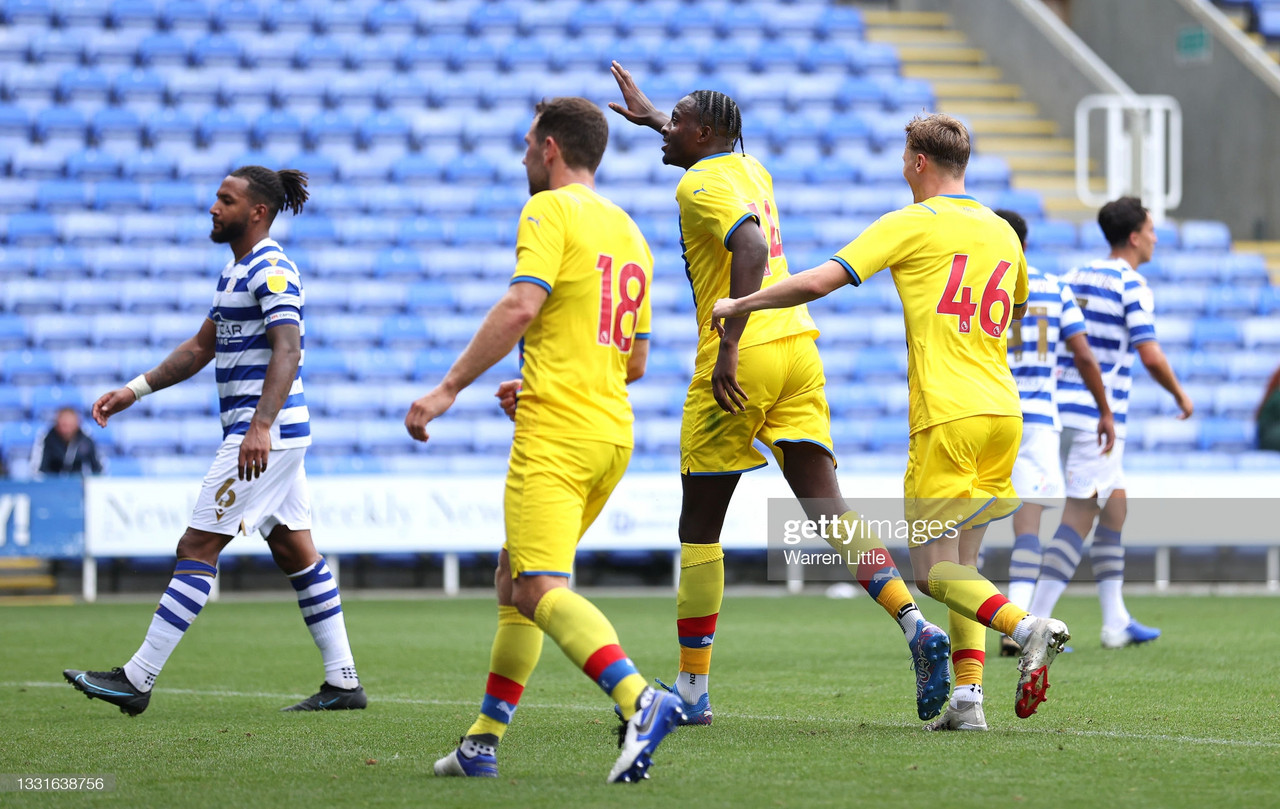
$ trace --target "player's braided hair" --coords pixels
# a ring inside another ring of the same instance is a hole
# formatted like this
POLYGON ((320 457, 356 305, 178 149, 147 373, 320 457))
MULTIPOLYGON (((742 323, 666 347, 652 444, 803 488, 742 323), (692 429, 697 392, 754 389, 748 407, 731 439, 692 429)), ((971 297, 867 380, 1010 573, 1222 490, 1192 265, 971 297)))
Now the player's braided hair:
POLYGON ((230 175, 246 179, 249 193, 269 207, 272 220, 283 209, 287 208, 295 215, 300 213, 309 196, 307 189, 308 179, 306 174, 298 170, 286 169, 276 171, 260 166, 252 165, 238 168, 230 175))
POLYGON ((739 107, 733 99, 722 92, 710 90, 697 90, 690 94, 697 108, 699 116, 699 125, 710 125, 716 133, 729 139, 731 151, 735 144, 745 152, 742 134, 742 117, 739 107))

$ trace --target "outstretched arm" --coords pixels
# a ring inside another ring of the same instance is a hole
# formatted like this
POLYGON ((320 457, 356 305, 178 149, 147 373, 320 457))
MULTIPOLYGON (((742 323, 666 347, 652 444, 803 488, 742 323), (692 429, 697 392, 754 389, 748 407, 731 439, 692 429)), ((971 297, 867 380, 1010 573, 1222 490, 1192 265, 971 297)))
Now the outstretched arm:
POLYGON ((625 107, 615 102, 609 102, 609 107, 633 123, 649 127, 655 130, 661 130, 669 120, 669 116, 657 109, 638 87, 630 73, 614 60, 611 64, 611 72, 618 84, 623 96, 625 107))
POLYGON ((511 285, 504 296, 492 307, 476 334, 439 384, 427 394, 414 402, 404 421, 410 436, 419 441, 426 441, 429 436, 426 429, 428 423, 441 415, 451 407, 459 392, 468 386, 481 374, 510 353, 540 310, 549 293, 542 287, 532 283, 520 282, 511 285))
POLYGON ((724 298, 715 302, 712 312, 712 327, 723 336, 725 327, 720 321, 764 309, 789 308, 821 298, 838 288, 849 283, 850 275, 841 264, 832 259, 823 264, 795 275, 741 298, 724 298))
POLYGON ((1087 336, 1083 331, 1067 339, 1066 344, 1073 356, 1073 361, 1084 383, 1094 398, 1099 413, 1098 432, 1099 445, 1103 448, 1103 453, 1109 453, 1114 446, 1115 436, 1114 418, 1108 402, 1099 364, 1089 346, 1087 336))

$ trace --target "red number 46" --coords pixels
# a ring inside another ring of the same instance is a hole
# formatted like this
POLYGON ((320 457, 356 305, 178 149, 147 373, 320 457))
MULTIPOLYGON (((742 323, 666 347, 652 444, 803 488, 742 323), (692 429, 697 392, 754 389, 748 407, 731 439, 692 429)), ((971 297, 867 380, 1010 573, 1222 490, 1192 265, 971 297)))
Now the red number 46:
POLYGON ((638 313, 646 292, 646 279, 643 269, 635 263, 627 263, 620 270, 617 284, 620 300, 615 308, 613 297, 613 257, 601 253, 598 257, 597 268, 601 273, 600 302, 600 313, 597 331, 597 344, 608 346, 612 344, 624 353, 630 350, 638 323, 638 313), (631 317, 629 328, 624 328, 624 321, 628 313, 631 317), (631 280, 636 280, 634 295, 631 280))
POLYGON ((972 302, 972 287, 961 286, 969 257, 958 253, 953 258, 951 268, 945 289, 936 309, 939 314, 956 316, 958 320, 958 331, 962 334, 970 334, 972 317, 979 312, 979 324, 982 331, 992 337, 1000 337, 1004 332, 1012 315, 1012 304, 1008 293, 998 286, 1011 265, 1009 261, 1000 261, 985 285, 980 304, 972 302), (996 303, 1002 304, 999 322, 993 319, 993 310, 996 303))

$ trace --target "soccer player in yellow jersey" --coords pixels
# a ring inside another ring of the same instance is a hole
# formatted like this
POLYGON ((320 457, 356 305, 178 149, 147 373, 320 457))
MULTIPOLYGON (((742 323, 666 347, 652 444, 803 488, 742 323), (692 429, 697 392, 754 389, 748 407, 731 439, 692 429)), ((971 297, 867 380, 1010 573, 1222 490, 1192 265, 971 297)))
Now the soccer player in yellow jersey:
MULTIPOLYGON (((522 375, 504 503, 506 537, 495 578, 500 613, 481 713, 454 750, 434 764, 436 775, 498 777, 496 750, 540 656, 544 633, 615 701, 625 722, 620 740, 621 753, 608 777, 608 782, 635 782, 645 777, 653 750, 684 716, 679 699, 650 687, 620 646, 614 627, 593 604, 567 587, 578 541, 600 512, 626 468, 632 449, 632 413, 625 385, 643 375, 648 351, 652 258, 645 239, 627 213, 594 191, 594 174, 607 145, 608 129, 601 110, 583 98, 559 98, 540 103, 528 134, 525 160, 531 197, 520 214, 515 271, 505 296, 492 308, 467 348, 435 388, 413 403, 404 423, 414 440, 428 441, 428 424, 451 407, 458 393, 521 343, 522 375)), ((499 396, 510 396, 514 383, 503 383, 499 396)))
POLYGON ((964 174, 970 152, 969 133, 959 121, 945 114, 914 118, 907 126, 903 174, 913 192, 914 204, 884 216, 824 264, 748 296, 716 301, 712 314, 714 324, 759 310, 801 305, 849 284, 856 286, 888 267, 903 303, 909 359, 908 374, 911 431, 905 485, 907 517, 915 533, 909 550, 919 589, 949 606, 956 690, 944 715, 925 727, 930 730, 986 730, 981 683, 985 644, 983 625, 1013 637, 1023 648, 1014 710, 1019 717, 1029 717, 1046 697, 1048 667, 1070 636, 1065 623, 1035 617, 1008 601, 975 567, 986 524, 1016 511, 1018 502, 1010 480, 1022 428, 1019 396, 1006 360, 1008 328, 1024 311, 1028 295, 1026 262, 1018 239, 1009 224, 965 193, 964 174))
MULTIPOLYGON (((770 447, 789 485, 812 520, 837 519, 848 513, 836 478, 824 374, 814 339, 819 333, 804 306, 734 320, 717 341, 710 328, 712 302, 725 296, 738 297, 778 284, 789 277, 770 174, 752 155, 732 151, 741 141, 741 116, 735 101, 719 91, 699 90, 681 99, 667 117, 638 88, 629 73, 615 61, 612 69, 626 105, 609 105, 632 122, 659 130, 663 137, 663 163, 687 169, 677 187, 682 247, 695 302, 700 336, 694 373, 684 408, 681 437, 682 508, 679 526, 681 569, 677 601, 677 634, 680 647, 680 671, 673 689, 682 697, 690 724, 711 724, 712 716, 707 686, 712 646, 725 586, 720 531, 740 474, 766 465, 766 459, 751 444, 757 438, 770 447)), ((933 718, 944 708, 949 690, 947 634, 923 618, 882 543, 875 536, 833 536, 856 562, 849 567, 857 580, 899 624, 909 643, 916 671, 917 712, 921 719, 933 718)))

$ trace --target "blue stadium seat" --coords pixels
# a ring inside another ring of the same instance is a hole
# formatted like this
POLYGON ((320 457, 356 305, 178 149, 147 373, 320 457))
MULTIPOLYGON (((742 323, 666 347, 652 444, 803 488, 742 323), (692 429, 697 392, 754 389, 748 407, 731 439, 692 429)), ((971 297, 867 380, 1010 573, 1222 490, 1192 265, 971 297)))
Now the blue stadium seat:
POLYGON ((162 108, 157 110, 148 117, 146 129, 148 143, 153 147, 175 151, 194 148, 197 129, 196 121, 184 111, 174 108, 162 108))
POLYGON ((339 110, 324 110, 309 120, 306 125, 306 138, 311 147, 321 150, 338 146, 355 146, 358 123, 339 110))
POLYGON ((53 351, 72 350, 87 346, 90 342, 90 324, 88 320, 78 315, 62 314, 33 315, 29 320, 29 331, 32 343, 38 349, 53 351))
POLYGON ((161 26, 167 30, 191 33, 200 33, 208 30, 210 24, 211 12, 210 5, 203 0, 169 0, 160 7, 160 14, 159 18, 161 26))
MULTIPOLYGON (((1211 347, 1231 349, 1241 348, 1243 344, 1243 335, 1240 323, 1235 320, 1203 318, 1194 322, 1192 332, 1192 344, 1195 349, 1202 350, 1211 347)), ((1164 335, 1158 332, 1162 340, 1164 335)))
POLYGON ((52 215, 42 212, 20 212, 9 215, 6 238, 8 245, 25 246, 36 246, 55 243, 58 235, 56 223, 52 215))
POLYGON ((905 78, 894 75, 882 75, 873 78, 885 88, 884 95, 886 107, 895 111, 913 114, 922 109, 932 109, 936 107, 936 98, 931 84, 925 80, 905 78))
MULTIPOLYGON (((447 241, 448 236, 444 222, 433 217, 416 217, 402 221, 399 242, 410 247, 424 245, 439 245, 447 241)), ((407 250, 398 250, 393 253, 385 252, 379 255, 379 267, 385 260, 387 269, 379 271, 398 275, 407 272, 421 272, 421 263, 417 260, 417 254, 407 250)))
POLYGON ((148 149, 130 154, 126 157, 122 166, 122 176, 126 179, 132 179, 139 182, 151 182, 171 179, 175 176, 177 168, 177 159, 171 155, 164 153, 158 153, 148 149))
MULTIPOLYGON (((1265 349, 1273 352, 1280 348, 1280 321, 1272 317, 1251 317, 1240 323, 1242 341, 1244 348, 1250 351, 1265 349)), ((1238 323, 1238 321, 1225 321, 1227 322, 1238 323)))
POLYGON ((360 143, 366 148, 373 149, 389 146, 408 148, 411 131, 409 123, 403 118, 392 112, 378 111, 360 121, 358 133, 360 143))
POLYGON ((7 283, 4 292, 4 308, 7 312, 28 315, 44 313, 55 313, 61 309, 61 297, 55 285, 43 280, 21 279, 7 283))
POLYGON ((294 50, 294 61, 297 67, 308 70, 321 69, 335 70, 344 68, 346 64, 346 50, 342 43, 332 37, 322 36, 303 39, 294 50))
POLYGON ((1028 225, 1028 249, 1055 250, 1074 249, 1077 244, 1078 231, 1075 223, 1057 220, 1046 219, 1028 225))
POLYGON ((1141 436, 1141 446, 1147 451, 1184 452, 1195 450, 1200 442, 1200 432, 1202 424, 1196 420, 1179 421, 1171 418, 1151 420, 1141 424, 1129 425, 1130 435, 1128 441, 1132 444, 1138 444, 1138 432, 1141 436))
POLYGON ((10 101, 29 102, 36 104, 48 104, 53 102, 56 95, 58 84, 58 73, 35 66, 25 66, 5 72, 0 78, 3 82, 5 93, 10 101))
MULTIPOLYGON (((1211 386, 1212 404, 1212 411, 1216 416, 1236 419, 1253 418, 1261 402, 1262 394, 1254 385, 1232 384, 1220 384, 1211 386)), ((1192 398, 1202 406, 1202 400, 1192 398)))
MULTIPOLYGON (((62 280, 88 277, 88 265, 84 252, 76 245, 78 240, 68 239, 68 244, 40 248, 36 250, 37 273, 40 278, 62 280)), ((109 222, 111 218, 96 214, 85 214, 84 216, 102 217, 109 222)))
POLYGON ((1270 278, 1265 259, 1261 254, 1251 253, 1229 253, 1219 257, 1217 263, 1220 279, 1224 282, 1232 285, 1249 284, 1260 286, 1265 286, 1269 284, 1270 278))
POLYGON ((428 315, 452 311, 457 304, 450 284, 433 281, 420 281, 409 286, 405 301, 406 308, 410 311, 422 315, 428 315))
POLYGON ((222 431, 218 422, 203 414, 193 417, 188 417, 177 420, 179 441, 183 452, 190 456, 207 457, 216 452, 223 439, 222 431))
POLYGON ((1231 237, 1230 232, 1225 223, 1206 220, 1185 220, 1180 226, 1181 246, 1183 250, 1229 251, 1231 247, 1231 237))
POLYGON ((304 147, 304 130, 302 122, 297 116, 286 110, 271 109, 265 112, 257 118, 252 127, 253 140, 258 148, 266 150, 282 150, 294 153, 304 147))
MULTIPOLYGON (((616 7, 607 3, 594 3, 584 2, 573 11, 568 21, 567 31, 576 38, 585 35, 613 35, 620 21, 621 17, 616 7)), ((637 6, 636 11, 642 10, 643 6, 637 6)))
POLYGON ((157 32, 144 37, 138 44, 137 57, 139 64, 146 67, 161 68, 172 68, 185 67, 189 62, 187 40, 177 34, 169 32, 157 32))
POLYGON ((321 3, 314 7, 314 23, 317 31, 323 34, 336 37, 348 37, 362 35, 365 28, 365 11, 361 3, 321 3))
POLYGON ((93 141, 97 146, 119 152, 135 151, 142 146, 144 127, 140 116, 134 109, 123 107, 106 107, 95 112, 91 118, 90 130, 93 141))
POLYGON ((0 448, 8 460, 18 453, 29 454, 39 431, 43 426, 32 422, 21 421, 4 424, 0 429, 0 448))
MULTIPOLYGON (((415 360, 415 352, 409 351, 378 349, 356 351, 344 351, 348 369, 354 379, 368 381, 408 380, 411 376, 415 360)), ((381 337, 381 318, 372 317, 368 319, 368 328, 371 333, 371 345, 381 337)), ((359 321, 364 316, 349 316, 343 320, 342 345, 349 345, 351 336, 348 331, 351 320, 359 321)))
POLYGON ((266 6, 263 19, 264 25, 267 29, 277 34, 310 34, 315 30, 314 13, 314 8, 310 3, 293 0, 289 0, 285 2, 271 3, 266 6))
POLYGON ((109 428, 120 452, 128 455, 151 456, 179 453, 182 449, 181 422, 161 419, 131 419, 112 420, 109 428))
POLYGON ((419 32, 419 20, 417 11, 411 4, 400 2, 382 2, 368 9, 365 19, 365 25, 369 32, 381 36, 398 35, 411 36, 419 32))
MULTIPOLYGON (((1203 313, 1216 317, 1230 316, 1239 317, 1257 314, 1263 315, 1268 314, 1262 301, 1263 291, 1256 287, 1223 286, 1212 286, 1207 290, 1195 290, 1203 304, 1203 313)), ((1159 300, 1161 308, 1165 307, 1170 287, 1160 290, 1159 300)))
POLYGON ((52 26, 54 19, 54 10, 50 0, 8 0, 3 7, 3 18, 5 23, 17 25, 52 26))
POLYGON ((78 108, 54 106, 41 109, 36 113, 34 129, 35 135, 47 144, 51 141, 82 146, 86 142, 85 134, 88 127, 86 116, 78 108))
MULTIPOLYGON (((991 208, 1003 208, 1017 211, 1029 220, 1038 220, 1044 217, 1044 205, 1042 195, 1037 191, 1026 189, 1007 189, 993 195, 991 208)), ((1029 229, 1034 230, 1036 226, 1032 225, 1029 229)))
POLYGON ((109 100, 111 93, 111 79, 105 71, 95 67, 72 67, 59 74, 57 95, 60 102, 69 104, 90 105, 103 105, 109 100))
POLYGON ((235 68, 240 66, 242 58, 242 49, 237 39, 225 34, 210 34, 197 39, 191 46, 191 61, 195 66, 210 68, 235 68))
POLYGON ((30 347, 26 328, 25 321, 22 317, 9 313, 0 313, 0 348, 7 352, 30 347))
POLYGON ((359 206, 373 215, 386 216, 395 219, 409 218, 417 214, 421 208, 419 194, 409 189, 385 184, 359 188, 359 206))
POLYGON ((68 177, 82 181, 97 181, 114 179, 119 177, 122 165, 122 159, 117 155, 100 149, 90 149, 76 152, 69 155, 67 159, 65 169, 68 177))
POLYGON ((37 208, 44 211, 55 212, 73 210, 81 210, 87 207, 90 198, 88 185, 76 180, 66 180, 59 179, 42 181, 36 188, 35 203, 37 208))
POLYGON ((150 184, 149 207, 152 211, 191 213, 212 204, 212 197, 204 192, 201 186, 186 182, 165 181, 150 184))
POLYGON ((250 143, 251 124, 244 114, 233 109, 219 109, 211 110, 201 118, 197 132, 199 139, 206 149, 222 149, 230 147, 243 149, 249 147, 250 143))
MULTIPOLYGON (((158 283, 150 279, 126 280, 119 284, 104 285, 95 283, 94 287, 101 290, 105 287, 119 290, 119 306, 124 310, 137 314, 151 314, 171 312, 182 308, 181 292, 174 283, 158 283)), ((212 284, 205 284, 204 292, 212 288, 212 284)), ((206 309, 209 301, 204 301, 206 309)))
POLYGON ((29 411, 25 399, 25 391, 14 387, 0 386, 0 423, 22 422, 27 420, 29 411))
POLYGON ((513 226, 507 222, 475 217, 456 219, 449 229, 450 243, 461 246, 476 245, 504 246, 509 243, 514 244, 514 235, 513 226))
POLYGON ((336 243, 338 239, 335 224, 330 218, 314 215, 291 220, 289 238, 290 243, 296 243, 306 246, 323 246, 336 243))
POLYGON ((384 319, 382 341, 383 345, 391 349, 419 349, 428 347, 430 343, 430 334, 426 324, 422 317, 415 315, 398 315, 384 319))
POLYGON ((855 71, 861 75, 868 76, 897 77, 900 65, 895 47, 886 43, 862 43, 850 49, 850 55, 855 71))
POLYGON ((214 4, 211 13, 211 22, 214 29, 223 32, 233 32, 239 34, 261 31, 266 25, 266 8, 253 0, 228 0, 214 4))
POLYGON ((1202 251, 1201 253, 1174 253, 1162 256, 1159 263, 1163 276, 1169 281, 1179 283, 1205 283, 1218 280, 1219 274, 1218 265, 1219 257, 1202 251))
POLYGON ((336 181, 338 173, 337 164, 332 158, 320 153, 301 153, 286 161, 286 165, 307 174, 312 185, 319 186, 336 181))
POLYGON ((58 373, 51 352, 39 349, 30 349, 21 351, 7 352, 0 363, 0 374, 7 383, 26 385, 55 384, 58 380, 58 373))

